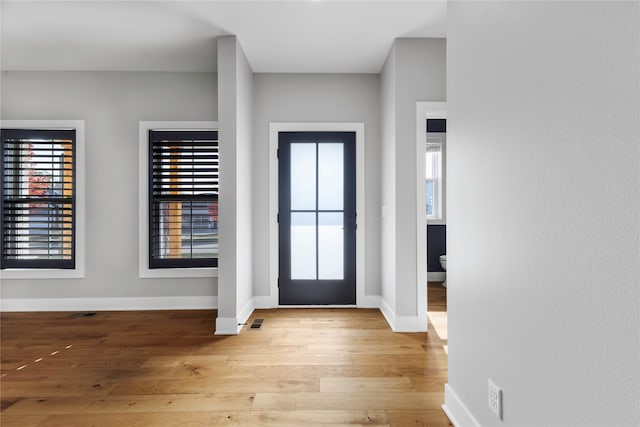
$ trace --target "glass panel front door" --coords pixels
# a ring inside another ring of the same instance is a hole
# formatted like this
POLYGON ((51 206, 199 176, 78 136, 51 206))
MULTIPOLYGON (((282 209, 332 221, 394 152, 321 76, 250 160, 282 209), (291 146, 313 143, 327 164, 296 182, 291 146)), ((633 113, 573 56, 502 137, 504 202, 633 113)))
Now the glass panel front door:
POLYGON ((280 304, 355 304, 355 132, 281 132, 279 136, 280 264, 280 304))

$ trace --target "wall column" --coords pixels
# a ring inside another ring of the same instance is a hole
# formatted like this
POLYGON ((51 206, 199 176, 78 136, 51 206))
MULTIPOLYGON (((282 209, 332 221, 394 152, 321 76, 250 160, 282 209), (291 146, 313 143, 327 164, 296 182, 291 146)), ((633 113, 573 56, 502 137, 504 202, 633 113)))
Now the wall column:
POLYGON ((253 97, 253 73, 244 53, 235 36, 218 37, 218 89, 220 174, 219 217, 218 314, 216 324, 216 335, 237 334, 253 310, 252 267, 252 201, 251 177, 252 154, 251 145, 253 97))

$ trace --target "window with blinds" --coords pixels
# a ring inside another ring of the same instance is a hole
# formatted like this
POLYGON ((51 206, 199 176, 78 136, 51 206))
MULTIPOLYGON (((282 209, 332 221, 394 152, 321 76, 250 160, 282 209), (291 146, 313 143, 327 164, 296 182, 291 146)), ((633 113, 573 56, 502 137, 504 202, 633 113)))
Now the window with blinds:
POLYGON ((149 137, 149 268, 217 267, 218 249, 218 131, 171 131, 149 130, 149 137))
POLYGON ((443 194, 445 185, 444 162, 444 154, 446 135, 446 119, 426 119, 426 155, 425 159, 426 205, 426 214, 427 220, 441 220, 444 216, 444 199, 443 194))
POLYGON ((1 129, 2 149, 1 173, 3 178, 2 185, 1 229, 2 241, 1 268, 75 269, 75 130, 55 130, 1 129))

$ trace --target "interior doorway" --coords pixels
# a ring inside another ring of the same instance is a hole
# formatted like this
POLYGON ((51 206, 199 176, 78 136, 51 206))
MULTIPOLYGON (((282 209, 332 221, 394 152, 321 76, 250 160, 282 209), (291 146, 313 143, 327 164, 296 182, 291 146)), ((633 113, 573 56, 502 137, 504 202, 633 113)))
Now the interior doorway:
MULTIPOLYGON (((417 161, 416 174, 416 226, 417 234, 416 238, 417 270, 416 274, 417 280, 417 309, 419 326, 427 330, 427 291, 427 283, 429 279, 427 260, 428 221, 427 216, 427 192, 425 186, 425 180, 426 160, 425 151, 427 140, 426 123, 427 119, 447 119, 447 102, 416 102, 416 157, 417 161)), ((446 180, 446 158, 443 167, 443 180, 446 180)), ((441 221, 445 221, 444 216, 445 208, 443 203, 442 211, 443 215, 441 221)), ((443 190, 442 197, 446 204, 446 194, 443 190)))

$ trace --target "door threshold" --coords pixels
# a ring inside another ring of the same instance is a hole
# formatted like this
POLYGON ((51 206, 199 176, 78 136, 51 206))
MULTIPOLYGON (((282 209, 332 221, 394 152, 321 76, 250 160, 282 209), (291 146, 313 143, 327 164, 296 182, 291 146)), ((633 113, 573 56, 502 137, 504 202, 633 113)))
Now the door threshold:
POLYGON ((355 305, 278 305, 277 308, 358 308, 357 305, 353 304, 355 305))

